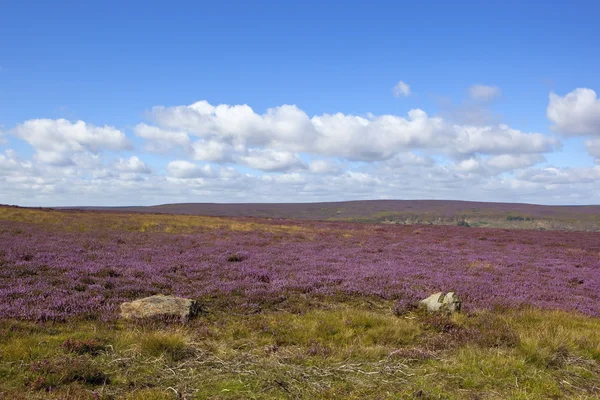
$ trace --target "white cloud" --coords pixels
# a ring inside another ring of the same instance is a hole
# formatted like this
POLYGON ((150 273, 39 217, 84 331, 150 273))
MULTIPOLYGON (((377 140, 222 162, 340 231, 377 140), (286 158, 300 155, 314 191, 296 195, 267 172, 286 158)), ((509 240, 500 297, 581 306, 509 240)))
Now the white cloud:
POLYGON ((566 136, 583 136, 587 135, 596 136, 600 136, 600 100, 594 90, 586 88, 578 88, 562 97, 554 93, 550 93, 549 98, 549 103, 547 109, 547 118, 554 124, 552 128, 556 131, 566 136))
POLYGON ((595 158, 596 163, 600 164, 600 139, 591 139, 593 140, 589 140, 585 141, 585 145, 588 152, 591 156, 595 158))
POLYGON ((247 105, 223 105, 214 106, 205 101, 199 101, 189 106, 165 107, 154 107, 152 111, 153 119, 162 127, 177 130, 182 130, 203 138, 217 138, 232 145, 238 151, 247 146, 261 146, 266 145, 275 147, 282 143, 287 146, 298 145, 310 139, 315 133, 309 118, 303 111, 292 105, 284 105, 279 107, 268 109, 266 113, 261 115, 257 114, 247 105))
POLYGON ((311 172, 318 174, 323 174, 336 173, 342 170, 343 166, 328 160, 316 159, 318 160, 313 160, 309 163, 308 168, 311 172))
POLYGON ((600 166, 596 166, 591 168, 564 168, 550 167, 539 169, 535 169, 525 170, 517 174, 517 178, 531 182, 558 185, 571 184, 592 183, 600 181, 600 166))
POLYGON ((455 125, 454 128, 458 135, 452 147, 454 151, 460 154, 472 154, 476 153, 489 154, 513 154, 536 153, 543 153, 552 151, 560 146, 560 142, 557 139, 548 137, 539 133, 526 133, 513 129, 506 125, 502 124, 497 126, 473 126, 455 125))
POLYGON ((482 85, 478 84, 479 85, 472 85, 469 89, 469 95, 472 100, 479 101, 487 102, 501 96, 502 92, 499 87, 495 86, 482 85))
POLYGON ((2 174, 9 175, 19 170, 28 169, 32 169, 32 163, 28 161, 22 161, 19 157, 17 153, 12 149, 7 149, 2 155, 0 152, 0 171, 2 174))
MULTIPOLYGON (((592 168, 569 169, 537 165, 545 162, 544 154, 559 149, 561 144, 557 138, 533 132, 526 132, 501 124, 460 124, 415 108, 404 115, 356 115, 340 113, 309 116, 295 105, 283 105, 259 114, 246 105, 212 105, 202 100, 189 106, 157 107, 149 114, 154 124, 138 124, 133 131, 146 145, 134 154, 119 159, 106 151, 129 149, 129 143, 122 132, 112 127, 97 128, 81 122, 73 123, 63 120, 28 120, 10 132, 31 143, 37 154, 31 158, 10 150, 0 154, 0 185, 6 193, 6 202, 28 205, 96 204, 100 205, 153 204, 182 201, 253 202, 326 201, 377 198, 424 198, 563 203, 568 199, 586 204, 600 201, 600 170, 592 168), (142 149, 161 153, 146 158, 142 149)), ((593 139, 585 142, 590 155, 598 158, 600 145, 593 139)))
POLYGON ((400 81, 394 86, 393 91, 393 93, 395 97, 405 96, 405 97, 410 95, 411 94, 411 90, 409 85, 402 81, 400 81))
POLYGON ((203 161, 224 162, 231 161, 234 154, 234 150, 231 145, 219 140, 206 140, 202 139, 194 142, 192 145, 192 159, 203 161))
POLYGON ((307 168, 301 159, 295 154, 290 152, 259 149, 250 149, 247 155, 239 156, 239 161, 243 164, 253 169, 272 172, 280 172, 307 168))
POLYGON ((425 166, 432 165, 436 162, 429 156, 418 155, 414 153, 410 152, 404 152, 396 155, 392 158, 385 162, 387 166, 393 167, 416 166, 425 166))
MULTIPOLYGON (((267 202, 324 201, 389 198, 420 199, 458 199, 544 203, 599 203, 600 169, 526 168, 508 176, 494 175, 489 164, 494 157, 478 158, 468 162, 460 161, 454 164, 442 161, 397 163, 396 157, 387 161, 353 166, 334 174, 320 174, 304 171, 275 174, 242 174, 231 168, 216 168, 206 165, 200 165, 184 160, 171 161, 166 165, 167 175, 148 174, 142 179, 136 174, 125 177, 106 168, 93 170, 91 177, 79 174, 77 168, 38 167, 35 162, 21 160, 11 151, 0 155, 0 187, 4 188, 2 202, 25 205, 108 205, 159 204, 173 202, 267 202)), ((508 161, 499 162, 499 167, 508 167, 508 161)))
MULTIPOLYGON (((447 153, 471 154, 536 153, 551 151, 559 146, 558 140, 538 133, 527 133, 501 125, 478 126, 474 125, 454 125, 438 117, 429 117, 423 110, 417 109, 410 110, 407 116, 385 115, 364 117, 340 113, 319 115, 310 118, 296 106, 285 105, 269 109, 265 114, 257 114, 248 105, 225 105, 213 106, 203 100, 188 106, 166 107, 154 107, 152 115, 159 128, 179 132, 188 132, 201 138, 186 150, 192 159, 219 162, 231 162, 237 159, 256 164, 251 155, 247 154, 249 148, 290 153, 304 153, 327 157, 336 157, 352 161, 378 161, 391 158, 398 154, 417 149, 435 149, 447 153)), ((181 144, 187 143, 181 133, 181 144)))
POLYGON ((70 157, 77 169, 91 170, 95 169, 102 168, 104 160, 101 154, 83 153, 75 153, 70 157))
POLYGON ((381 179, 368 173, 350 171, 343 175, 351 181, 361 185, 366 185, 370 186, 377 185, 382 183, 381 179))
POLYGON ((188 179, 209 177, 214 175, 214 171, 210 165, 198 166, 200 165, 183 160, 177 160, 167 163, 167 169, 168 175, 175 178, 188 179))
POLYGON ((165 130, 157 127, 142 123, 137 125, 134 129, 136 136, 143 138, 147 140, 147 150, 162 153, 168 152, 174 148, 179 147, 187 151, 190 149, 190 138, 186 132, 165 130))
POLYGON ((120 172, 129 173, 133 173, 148 174, 152 172, 150 167, 141 160, 136 156, 133 156, 127 159, 120 158, 115 164, 115 169, 120 172))
POLYGON ((331 115, 327 114, 313 117, 311 121, 317 133, 317 139, 313 142, 306 142, 305 151, 327 156, 341 157, 353 161, 372 161, 388 159, 398 152, 413 148, 438 148, 443 147, 451 141, 452 131, 441 118, 430 118, 423 110, 415 109, 408 112, 408 118, 400 117, 393 115, 383 115, 369 119, 361 117, 339 113, 331 115))
POLYGON ((100 168, 90 171, 90 175, 93 180, 97 180, 101 182, 108 178, 115 178, 119 176, 119 175, 112 171, 108 169, 104 168, 100 168))
POLYGON ((109 126, 99 127, 80 121, 73 123, 64 119, 53 120, 49 119, 32 119, 18 125, 12 132, 15 136, 28 142, 36 151, 38 159, 44 163, 60 166, 66 166, 74 164, 70 156, 75 153, 87 152, 98 153, 104 150, 112 150, 116 151, 130 149, 131 145, 123 133, 117 129, 109 126))
POLYGON ((457 161, 456 163, 447 165, 448 171, 454 171, 460 174, 478 174, 481 178, 486 179, 508 172, 515 172, 528 168, 545 161, 544 156, 537 154, 519 154, 515 155, 509 154, 502 154, 485 158, 477 156, 457 161))
POLYGON ((520 154, 516 155, 510 154, 503 154, 501 155, 491 157, 486 160, 486 165, 498 171, 510 171, 529 167, 545 161, 545 157, 539 154, 520 154))
POLYGON ((473 158, 469 159, 463 160, 457 163, 456 166, 457 171, 462 172, 466 172, 470 173, 478 171, 481 168, 481 164, 479 160, 473 158))
POLYGON ((42 163, 60 167, 66 167, 76 165, 69 153, 54 152, 46 151, 38 151, 36 155, 36 159, 42 163))
POLYGON ((303 175, 293 172, 295 173, 286 173, 279 175, 263 175, 258 178, 259 181, 265 182, 277 185, 285 185, 295 187, 306 184, 307 180, 303 175))

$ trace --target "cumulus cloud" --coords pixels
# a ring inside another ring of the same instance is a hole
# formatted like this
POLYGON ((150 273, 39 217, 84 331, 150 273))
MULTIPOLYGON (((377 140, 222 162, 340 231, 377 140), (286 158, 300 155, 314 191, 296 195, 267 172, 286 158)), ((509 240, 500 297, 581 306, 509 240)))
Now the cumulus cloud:
POLYGON ((152 172, 151 168, 136 156, 133 156, 127 159, 120 158, 115 164, 115 169, 120 172, 133 173, 148 174, 152 172))
POLYGON ((404 152, 396 155, 392 158, 388 160, 385 164, 391 167, 412 166, 426 166, 433 165, 435 162, 431 156, 425 156, 416 154, 412 152, 404 152))
POLYGON ((508 172, 516 172, 528 168, 545 161, 545 157, 539 154, 519 154, 515 155, 509 154, 496 155, 498 156, 484 157, 475 156, 470 158, 460 160, 453 164, 446 166, 450 171, 454 171, 460 173, 476 174, 486 179, 495 176, 508 172))
POLYGON ((45 164, 56 166, 65 167, 76 165, 72 158, 72 157, 69 153, 65 153, 48 151, 37 151, 36 158, 37 160, 45 164))
POLYGON ((550 93, 549 98, 549 103, 547 109, 547 117, 553 124, 552 128, 556 131, 566 136, 583 136, 588 135, 600 137, 600 100, 594 90, 586 88, 578 88, 562 97, 554 93, 550 93))
MULTIPOLYGON (((390 198, 419 199, 459 199, 548 203, 599 203, 600 194, 596 188, 600 182, 600 169, 523 168, 513 176, 489 175, 486 170, 494 157, 484 158, 480 157, 468 162, 446 163, 442 161, 428 162, 427 157, 410 162, 410 157, 404 157, 405 163, 396 163, 396 157, 383 162, 363 164, 332 174, 293 172, 277 174, 243 174, 229 168, 195 164, 186 160, 171 161, 166 165, 167 175, 148 174, 146 179, 128 180, 108 169, 98 169, 91 178, 77 173, 75 168, 67 175, 64 168, 48 167, 38 168, 35 162, 20 160, 14 153, 0 154, 0 185, 3 189, 3 202, 25 205, 103 205, 154 204, 197 201, 206 202, 263 202, 320 201, 390 198)), ((495 160, 502 167, 508 167, 508 160, 495 160)))
MULTIPOLYGON (((600 202, 600 192, 592 188, 600 185, 600 170, 592 168, 567 169, 546 166, 544 154, 561 148, 558 138, 535 132, 527 132, 502 124, 452 122, 444 117, 429 115, 421 109, 412 109, 405 115, 356 115, 341 113, 309 115, 295 105, 282 105, 258 113, 247 105, 212 105, 204 100, 187 106, 155 107, 148 114, 151 121, 135 126, 133 132, 145 145, 119 159, 107 152, 129 149, 130 145, 123 132, 113 127, 96 127, 80 121, 71 123, 65 120, 31 120, 17 126, 10 133, 30 143, 36 152, 33 158, 11 151, 0 152, 0 187, 6 188, 6 199, 24 205, 68 205, 73 203, 106 205, 151 204, 183 201, 252 202, 269 201, 326 201, 373 198, 424 198, 543 202, 565 202, 565 192, 578 202, 600 202), (159 153, 146 158, 143 151, 159 153)), ((598 158, 600 147, 595 138, 589 138, 585 145, 592 156, 598 158)))
POLYGON ((328 156, 341 157, 353 161, 374 161, 387 159, 401 151, 413 148, 438 148, 446 146, 451 140, 452 133, 451 129, 441 118, 431 118, 423 111, 419 109, 413 109, 408 112, 407 118, 391 115, 373 116, 368 119, 363 117, 339 113, 335 114, 325 114, 311 118, 317 137, 313 143, 306 143, 305 151, 328 156))
POLYGON ((214 171, 210 165, 205 165, 201 166, 194 163, 183 160, 176 160, 168 163, 167 168, 168 175, 175 178, 188 179, 209 177, 214 175, 214 171))
POLYGON ((294 153, 283 151, 277 151, 265 149, 250 149, 247 155, 239 156, 239 161, 243 164, 253 169, 271 172, 280 172, 298 169, 306 169, 307 167, 301 159, 294 153))
POLYGON ((543 153, 552 151, 560 147, 560 143, 556 138, 548 137, 539 133, 526 133, 511 128, 504 124, 496 126, 473 126, 455 125, 454 129, 458 133, 453 148, 458 154, 472 154, 476 153, 489 154, 514 154, 537 153, 543 153))
POLYGON ((20 170, 32 168, 32 163, 28 161, 22 161, 19 157, 17 153, 12 149, 7 149, 4 154, 0 153, 0 172, 6 175, 12 174, 20 170))
POLYGON ((99 127, 80 121, 73 123, 64 119, 53 120, 49 119, 32 119, 18 125, 12 132, 16 136, 28 142, 36 151, 38 159, 44 163, 60 166, 67 166, 73 164, 71 154, 83 152, 98 153, 104 150, 111 150, 118 151, 132 148, 124 133, 117 129, 109 126, 99 127))
POLYGON ((307 183, 307 179, 305 176, 295 172, 291 173, 287 173, 279 175, 263 175, 257 178, 259 181, 277 185, 281 185, 291 187, 298 187, 299 185, 303 185, 307 183))
POLYGON ((411 90, 409 85, 402 81, 400 81, 394 86, 393 91, 393 93, 395 97, 405 96, 405 97, 410 95, 411 94, 411 90))
POLYGON ((595 158, 596 163, 600 164, 600 139, 592 139, 594 140, 589 140, 585 141, 585 145, 588 152, 591 156, 595 158))
POLYGON ((482 167, 481 163, 478 159, 472 158, 464 160, 463 160, 459 162, 455 165, 456 170, 460 172, 465 172, 472 173, 477 171, 481 169, 482 167))
POLYGON ((526 168, 541 163, 545 161, 545 157, 540 154, 520 154, 516 155, 510 154, 504 154, 491 157, 486 160, 486 165, 498 171, 509 171, 526 168))
POLYGON ((472 100, 479 101, 488 102, 492 100, 501 96, 502 92, 500 88, 496 86, 491 86, 478 84, 470 86, 468 92, 469 92, 469 96, 472 100))
POLYGON ((517 174, 517 178, 534 183, 540 183, 556 185, 575 184, 585 184, 594 183, 600 181, 600 166, 596 166, 591 168, 564 168, 550 167, 538 169, 533 169, 525 170, 517 174))
POLYGON ((164 107, 153 107, 151 114, 153 119, 159 126, 170 129, 185 131, 202 138, 214 138, 230 144, 238 151, 246 146, 276 146, 283 143, 287 146, 299 145, 303 142, 311 139, 315 132, 307 115, 294 105, 286 105, 268 109, 266 113, 261 115, 254 112, 250 105, 222 105, 214 106, 205 101, 200 101, 188 106, 164 107))
MULTIPOLYGON (((151 114, 160 128, 180 132, 187 132, 200 138, 190 146, 188 153, 196 160, 223 162, 242 161, 256 165, 255 156, 247 154, 249 148, 291 153, 301 152, 326 157, 336 157, 352 161, 379 161, 388 159, 399 153, 417 149, 436 149, 440 151, 467 154, 537 153, 551 151, 561 146, 558 140, 538 133, 527 133, 502 125, 468 125, 452 124, 442 118, 429 116, 421 109, 410 110, 406 116, 388 115, 369 115, 365 117, 341 113, 316 115, 311 117, 295 106, 285 105, 269 109, 265 114, 258 114, 246 105, 225 105, 213 106, 203 100, 189 106, 155 107, 151 114)), ((288 153, 287 160, 291 160, 288 153)))
POLYGON ((337 163, 328 160, 316 159, 318 160, 313 160, 309 163, 308 168, 311 172, 318 174, 323 174, 336 173, 342 170, 343 166, 337 163))
POLYGON ((147 150, 162 153, 168 152, 174 148, 181 148, 189 152, 191 143, 190 138, 186 132, 178 131, 170 131, 142 123, 137 125, 134 129, 136 136, 143 138, 147 140, 147 150))
POLYGON ((201 161, 226 162, 231 161, 235 152, 232 146, 223 141, 213 139, 207 140, 202 139, 194 142, 192 145, 192 155, 193 159, 201 161))

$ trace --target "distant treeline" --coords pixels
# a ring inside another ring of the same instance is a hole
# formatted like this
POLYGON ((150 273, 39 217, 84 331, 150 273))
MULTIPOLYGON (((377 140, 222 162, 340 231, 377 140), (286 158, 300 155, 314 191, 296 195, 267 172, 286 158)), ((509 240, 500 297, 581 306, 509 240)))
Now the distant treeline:
POLYGON ((508 216, 507 215, 506 220, 511 221, 532 221, 535 219, 532 217, 512 216, 508 216))

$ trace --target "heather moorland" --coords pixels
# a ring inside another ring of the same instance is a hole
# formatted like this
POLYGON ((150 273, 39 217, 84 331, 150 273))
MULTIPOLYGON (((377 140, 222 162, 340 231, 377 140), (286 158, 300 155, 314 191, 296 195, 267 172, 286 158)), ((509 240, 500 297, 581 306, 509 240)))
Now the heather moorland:
POLYGON ((290 219, 399 224, 412 224, 455 225, 459 222, 465 222, 474 227, 551 230, 600 231, 600 206, 595 205, 581 206, 553 206, 532 204, 437 200, 361 200, 353 201, 310 203, 233 203, 229 204, 207 203, 177 203, 152 206, 114 207, 81 207, 87 209, 148 213, 182 214, 208 216, 282 218, 290 219))
POLYGON ((480 228, 466 226, 410 225, 264 219, 91 211, 61 211, 0 207, 0 396, 16 398, 164 399, 179 398, 430 398, 489 399, 598 398, 600 389, 600 235, 594 232, 480 228), (166 320, 126 321, 118 317, 120 303, 156 294, 168 294, 199 300, 202 314, 186 323, 166 320), (463 312, 451 315, 428 314, 415 308, 419 300, 439 291, 455 291, 463 301, 463 312))

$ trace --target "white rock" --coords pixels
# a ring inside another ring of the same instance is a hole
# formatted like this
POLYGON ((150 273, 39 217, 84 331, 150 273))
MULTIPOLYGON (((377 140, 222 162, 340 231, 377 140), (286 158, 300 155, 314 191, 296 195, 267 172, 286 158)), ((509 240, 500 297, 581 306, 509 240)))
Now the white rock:
POLYGON ((459 312, 461 308, 462 303, 454 292, 448 292, 446 295, 442 292, 438 292, 419 302, 419 305, 426 308, 430 312, 459 312))

